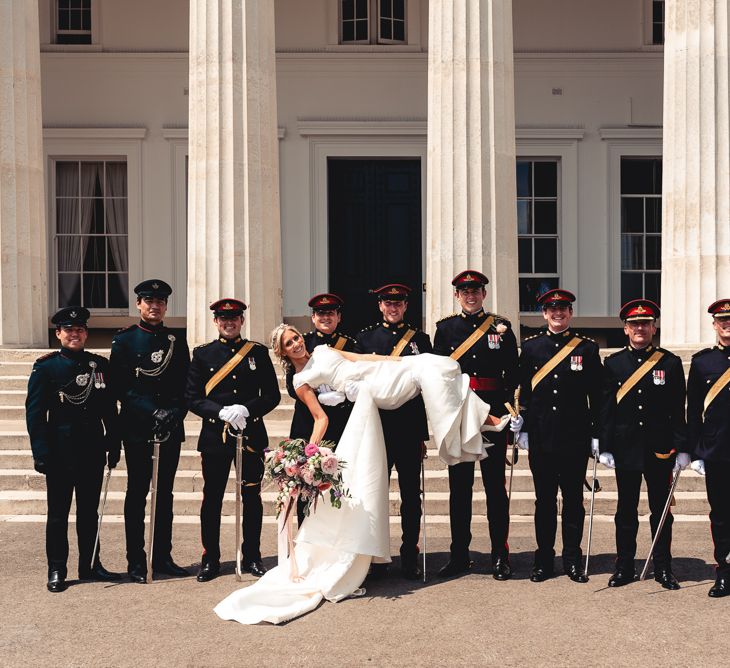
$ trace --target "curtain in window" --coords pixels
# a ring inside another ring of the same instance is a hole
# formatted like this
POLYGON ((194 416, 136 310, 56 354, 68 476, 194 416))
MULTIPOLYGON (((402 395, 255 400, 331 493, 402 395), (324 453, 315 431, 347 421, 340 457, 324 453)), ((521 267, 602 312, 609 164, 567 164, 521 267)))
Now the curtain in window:
POLYGON ((56 172, 56 212, 58 267, 59 272, 76 272, 72 274, 64 274, 59 283, 59 305, 68 305, 73 301, 77 301, 80 294, 81 244, 79 236, 79 205, 78 195, 79 181, 79 168, 78 163, 65 162, 58 162, 56 172))
POLYGON ((117 274, 109 273, 108 277, 110 294, 114 293, 111 284, 112 280, 118 282, 118 294, 122 295, 128 303, 128 248, 127 225, 127 172, 125 163, 107 163, 106 195, 107 199, 106 214, 108 249, 109 254, 107 259, 109 272, 122 272, 117 274))

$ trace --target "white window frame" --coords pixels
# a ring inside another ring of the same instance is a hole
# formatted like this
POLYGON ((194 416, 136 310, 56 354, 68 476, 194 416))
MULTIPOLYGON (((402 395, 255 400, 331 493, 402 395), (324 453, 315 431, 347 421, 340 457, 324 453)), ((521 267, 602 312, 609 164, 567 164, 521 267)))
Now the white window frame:
POLYGON ((385 48, 399 50, 420 50, 421 44, 421 33, 422 11, 423 7, 420 0, 405 0, 405 41, 385 40, 378 39, 379 29, 379 19, 373 24, 373 6, 377 11, 377 0, 369 0, 370 5, 368 39, 367 41, 348 42, 342 43, 341 0, 330 0, 328 16, 328 50, 381 50, 385 48), (375 30, 375 37, 372 36, 375 30))
MULTIPOLYGON (((578 235, 578 142, 583 139, 585 133, 582 128, 518 128, 516 130, 516 159, 532 159, 547 158, 557 160, 559 164, 558 217, 557 225, 558 243, 558 273, 560 286, 566 289, 578 291, 578 235)), ((542 321, 542 315, 527 311, 521 313, 523 324, 529 324, 524 319, 536 316, 542 321)), ((580 293, 574 306, 576 315, 580 315, 580 293)))
MULTIPOLYGON (((53 242, 56 216, 55 165, 56 161, 75 160, 124 160, 127 164, 128 248, 128 291, 131 296, 142 270, 142 141, 146 134, 146 128, 104 128, 100 129, 72 128, 47 128, 43 130, 44 142, 45 186, 48 194, 47 209, 47 247, 52 250, 48 254, 48 285, 50 311, 56 311, 58 306, 57 265, 53 242)), ((92 309, 93 316, 125 316, 137 314, 134 299, 130 298, 129 309, 92 309)))
MULTIPOLYGON (((661 44, 655 44, 653 41, 653 0, 643 0, 642 7, 642 42, 645 50, 653 50, 662 51, 664 47, 663 43, 661 44)), ((666 36, 666 0, 665 2, 665 38, 666 36)))
POLYGON ((608 176, 608 199, 609 241, 608 245, 609 313, 617 313, 622 306, 621 301, 621 191, 620 174, 622 157, 663 157, 662 128, 626 128, 599 128, 599 135, 605 146, 608 176))
POLYGON ((42 51, 101 51, 101 18, 102 4, 101 0, 91 0, 91 44, 57 44, 57 0, 42 0, 44 4, 40 4, 39 25, 42 51))

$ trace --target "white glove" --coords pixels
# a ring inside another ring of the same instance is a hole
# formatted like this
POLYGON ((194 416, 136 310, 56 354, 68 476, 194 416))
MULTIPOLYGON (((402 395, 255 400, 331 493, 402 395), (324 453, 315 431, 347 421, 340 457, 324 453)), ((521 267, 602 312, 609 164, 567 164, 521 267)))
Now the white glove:
POLYGON ((511 417, 510 422, 510 430, 514 433, 519 433, 524 423, 524 418, 520 415, 515 417, 511 417))
POLYGON ((614 456, 609 452, 605 452, 599 455, 599 462, 608 468, 615 469, 615 463, 614 456))
POLYGON ((334 391, 334 388, 326 384, 320 384, 316 389, 317 393, 320 394, 332 392, 334 391))
POLYGON ((341 392, 332 390, 333 391, 323 392, 319 393, 318 398, 320 404, 327 406, 334 406, 344 402, 346 398, 345 394, 341 392))
POLYGON ((599 456, 600 452, 599 441, 600 440, 596 438, 592 438, 591 441, 591 450, 594 457, 599 456))
POLYGON ((675 462, 673 469, 673 473, 675 473, 679 470, 685 470, 690 464, 690 457, 688 453, 684 452, 679 452, 676 457, 675 462))
POLYGON ((240 431, 243 431, 246 427, 247 421, 246 419, 249 415, 249 410, 244 406, 239 404, 235 404, 228 407, 230 410, 230 416, 228 421, 231 426, 240 431))
POLYGON ((347 399, 351 402, 355 402, 359 393, 359 387, 360 383, 357 381, 347 381, 345 385, 345 394, 347 399))
POLYGON ((231 411, 231 406, 224 406, 219 412, 218 416, 220 420, 226 422, 230 422, 231 416, 232 416, 231 411))
POLYGON ((698 459, 691 462, 691 469, 703 476, 705 476, 705 469, 704 460, 698 459))
POLYGON ((521 432, 519 434, 517 444, 520 449, 527 451, 529 450, 529 441, 527 433, 521 432))

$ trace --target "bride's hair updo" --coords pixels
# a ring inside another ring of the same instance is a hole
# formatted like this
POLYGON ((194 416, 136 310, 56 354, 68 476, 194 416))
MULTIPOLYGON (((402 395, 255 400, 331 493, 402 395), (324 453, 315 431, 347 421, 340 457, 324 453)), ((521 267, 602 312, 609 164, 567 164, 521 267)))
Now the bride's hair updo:
POLYGON ((283 349, 282 342, 282 338, 287 331, 291 331, 303 338, 303 336, 299 330, 294 326, 286 323, 281 323, 272 331, 271 338, 271 346, 275 356, 283 368, 285 372, 287 372, 294 367, 293 366, 283 349))

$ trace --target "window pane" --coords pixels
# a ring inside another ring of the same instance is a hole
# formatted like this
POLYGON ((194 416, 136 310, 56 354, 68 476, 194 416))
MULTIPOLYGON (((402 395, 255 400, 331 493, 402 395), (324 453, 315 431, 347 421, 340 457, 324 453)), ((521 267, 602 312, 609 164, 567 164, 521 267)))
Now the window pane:
POLYGON ((109 234, 127 234, 127 199, 112 199, 106 201, 106 232, 109 234))
POLYGON ((80 193, 82 197, 103 197, 102 185, 103 163, 99 162, 81 162, 81 186, 80 193))
POLYGON ((547 290, 558 287, 559 278, 555 278, 535 277, 529 277, 527 278, 519 278, 519 297, 520 303, 519 310, 525 312, 534 312, 542 309, 537 303, 537 298, 547 290))
POLYGON ((356 4, 356 18, 360 19, 362 18, 367 19, 368 15, 368 8, 369 0, 355 0, 356 4))
POLYGON ((354 21, 348 21, 343 23, 342 28, 342 41, 345 42, 354 41, 354 21))
POLYGON ((621 278, 621 303, 624 304, 629 301, 635 299, 643 298, 642 281, 643 274, 639 273, 622 273, 621 278))
POLYGON ((342 20, 347 21, 354 19, 354 0, 342 0, 342 20))
POLYGON ((621 194, 661 194, 661 160, 657 159, 643 159, 621 158, 621 194))
POLYGON ((62 234, 79 233, 79 214, 78 199, 56 199, 56 228, 57 232, 62 234))
POLYGON ((621 239, 621 266, 622 270, 639 270, 643 269, 643 236, 637 236, 623 235, 621 239))
POLYGON ((92 218, 91 219, 91 227, 87 230, 83 231, 93 234, 104 234, 104 200, 98 198, 90 201, 92 218))
POLYGON ((58 30, 69 30, 69 12, 63 9, 59 9, 58 16, 58 30))
POLYGON ((104 274, 83 274, 83 305, 88 308, 106 308, 106 285, 106 278, 104 274))
POLYGON ((81 278, 79 274, 68 274, 58 273, 58 291, 59 307, 63 307, 81 304, 81 294, 80 290, 81 282, 81 278))
POLYGON ((79 162, 62 162, 60 161, 56 163, 56 197, 78 197, 79 187, 79 162))
POLYGON ((86 237, 84 240, 85 249, 83 267, 84 271, 106 271, 106 248, 105 237, 101 236, 95 237, 86 237))
POLYGON ((652 44, 659 45, 664 43, 664 24, 653 24, 652 29, 652 44))
POLYGON ((112 236, 106 237, 107 247, 107 263, 108 271, 128 271, 128 248, 127 246, 128 240, 126 236, 112 236))
POLYGON ((392 15, 396 20, 405 22, 405 0, 392 0, 392 15))
POLYGON ((519 200, 517 203, 518 234, 532 234, 531 206, 531 202, 528 200, 519 200))
POLYGON ((535 201, 534 228, 534 234, 549 234, 553 235, 557 234, 557 201, 535 201))
POLYGON ((535 248, 535 273, 557 273, 557 239, 541 239, 537 238, 534 240, 535 248))
POLYGON ((57 0, 59 10, 69 9, 71 0, 57 0))
POLYGON ((661 233, 661 220, 662 200, 659 198, 646 198, 646 233, 661 233))
POLYGON ((517 197, 527 197, 531 195, 531 175, 532 163, 528 161, 517 161, 516 171, 517 191, 517 197))
POLYGON ((653 301, 658 304, 661 302, 661 273, 647 273, 644 278, 645 286, 645 290, 644 297, 653 301))
POLYGON ((650 235, 646 237, 646 270, 661 270, 661 237, 650 235))
POLYGON ((368 40, 368 20, 357 20, 356 23, 356 30, 355 39, 358 41, 368 40))
POLYGON ((125 272, 120 274, 109 274, 108 278, 109 300, 108 308, 126 308, 129 306, 128 291, 128 276, 125 272))
POLYGON ((644 213, 643 198, 622 198, 621 203, 622 208, 621 223, 621 231, 624 233, 644 233, 644 224, 643 215, 644 213))
POLYGON ((380 14, 381 18, 384 17, 392 17, 391 0, 380 0, 379 4, 380 6, 380 14))
POLYGON ((77 236, 59 236, 57 239, 57 267, 59 271, 80 271, 81 267, 81 237, 77 236))
POLYGON ((537 197, 557 197, 557 162, 545 162, 537 161, 534 165, 534 195, 537 197))
POLYGON ((518 269, 519 273, 533 273, 532 262, 532 239, 518 239, 518 269))
POLYGON ((127 172, 126 163, 122 162, 108 162, 106 165, 106 188, 105 193, 106 197, 127 197, 127 172))
POLYGON ((380 21, 380 36, 382 39, 386 39, 390 40, 393 39, 392 30, 392 26, 391 21, 387 19, 381 18, 380 21))
POLYGON ((91 12, 87 10, 82 13, 82 30, 91 31, 91 12))
POLYGON ((393 39, 399 41, 405 41, 405 22, 401 21, 393 21, 393 39))

